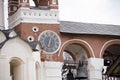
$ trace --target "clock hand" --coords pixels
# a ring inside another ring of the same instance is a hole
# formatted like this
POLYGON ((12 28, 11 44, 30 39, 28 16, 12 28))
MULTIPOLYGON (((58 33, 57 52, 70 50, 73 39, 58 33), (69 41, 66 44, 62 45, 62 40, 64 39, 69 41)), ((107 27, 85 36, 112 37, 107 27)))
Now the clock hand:
POLYGON ((51 43, 52 37, 51 35, 48 43, 48 46, 49 48, 51 43))

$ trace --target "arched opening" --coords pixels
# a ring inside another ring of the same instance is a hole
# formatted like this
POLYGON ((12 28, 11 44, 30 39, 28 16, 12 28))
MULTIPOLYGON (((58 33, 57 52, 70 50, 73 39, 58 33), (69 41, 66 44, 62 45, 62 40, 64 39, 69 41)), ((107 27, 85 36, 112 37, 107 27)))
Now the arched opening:
POLYGON ((50 1, 48 0, 33 0, 36 7, 43 8, 48 8, 50 4, 50 1))
POLYGON ((36 62, 36 80, 40 80, 40 67, 38 62, 36 62))
MULTIPOLYGON (((70 80, 72 80, 75 79, 77 76, 81 76, 81 78, 85 78, 85 76, 86 76, 87 79, 87 72, 86 71, 87 71, 87 59, 88 59, 87 51, 81 45, 78 44, 75 44, 73 43, 67 46, 67 47, 66 46, 63 53, 64 64, 62 68, 62 80, 68 80, 68 77, 71 78, 70 80), (79 68, 80 66, 79 65, 80 65, 80 62, 82 62, 82 68, 81 69, 83 70, 84 69, 85 71, 82 72, 80 72, 81 75, 78 75, 79 74, 79 70, 80 68, 79 68), (72 73, 72 75, 69 77, 69 73, 72 73), (86 75, 83 76, 81 76, 82 74, 86 74, 86 75), (81 73, 83 73, 81 74, 81 73), (71 77, 72 76, 72 77, 71 77), (73 79, 72 78, 73 78, 73 79)), ((83 79, 86 80, 86 79, 83 79)))
POLYGON ((35 6, 35 4, 33 0, 30 0, 30 6, 35 6))
POLYGON ((103 80, 109 80, 107 79, 116 80, 120 79, 120 44, 113 44, 109 46, 105 49, 103 57, 104 59, 104 66, 105 68, 103 72, 103 80))
POLYGON ((23 72, 22 67, 22 62, 20 60, 16 59, 12 59, 10 62, 10 74, 11 80, 22 80, 23 78, 23 74, 22 76, 23 72))
POLYGON ((9 16, 10 16, 15 13, 18 9, 19 5, 19 0, 8 0, 8 10, 9 16))

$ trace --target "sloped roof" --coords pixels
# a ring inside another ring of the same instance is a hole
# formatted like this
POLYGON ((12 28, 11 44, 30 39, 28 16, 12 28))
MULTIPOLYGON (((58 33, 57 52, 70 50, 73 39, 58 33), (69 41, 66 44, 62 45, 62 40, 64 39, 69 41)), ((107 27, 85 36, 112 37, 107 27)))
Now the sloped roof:
POLYGON ((101 24, 89 23, 75 22, 65 21, 61 21, 60 24, 60 32, 64 33, 79 34, 88 34, 103 35, 109 35, 116 36, 120 36, 120 25, 115 25, 101 24))

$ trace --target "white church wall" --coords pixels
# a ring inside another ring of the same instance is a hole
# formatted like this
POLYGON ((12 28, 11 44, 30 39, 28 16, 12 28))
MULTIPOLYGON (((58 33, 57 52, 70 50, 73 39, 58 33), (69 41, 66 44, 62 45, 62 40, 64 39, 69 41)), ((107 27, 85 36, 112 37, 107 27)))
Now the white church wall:
POLYGON ((22 80, 36 80, 35 74, 36 76, 35 66, 35 62, 36 62, 34 58, 33 57, 33 53, 31 47, 25 42, 18 37, 15 38, 11 39, 7 41, 1 49, 0 58, 0 64, 1 68, 0 69, 0 73, 3 73, 1 74, 0 75, 0 80, 11 80, 10 71, 10 61, 14 59, 17 60, 18 57, 20 59, 24 62, 17 68, 15 68, 19 71, 18 72, 20 71, 18 70, 22 68, 21 72, 22 70, 22 72, 21 76, 18 76, 19 73, 16 72, 16 75, 18 79, 17 80, 21 79, 22 80))
POLYGON ((10 80, 10 72, 9 74, 10 70, 9 62, 8 58, 4 55, 0 55, 0 80, 10 80))
POLYGON ((33 53, 33 57, 35 61, 35 62, 39 62, 40 64, 41 60, 40 62, 41 56, 40 58, 41 55, 39 51, 34 51, 33 53))
POLYGON ((5 34, 1 31, 0 32, 0 43, 4 42, 6 39, 6 38, 5 34))
POLYGON ((23 41, 18 37, 17 38, 11 39, 7 41, 4 45, 1 50, 1 54, 3 55, 7 55, 9 57, 17 57, 21 58, 28 57, 32 57, 32 50, 28 44, 23 41))

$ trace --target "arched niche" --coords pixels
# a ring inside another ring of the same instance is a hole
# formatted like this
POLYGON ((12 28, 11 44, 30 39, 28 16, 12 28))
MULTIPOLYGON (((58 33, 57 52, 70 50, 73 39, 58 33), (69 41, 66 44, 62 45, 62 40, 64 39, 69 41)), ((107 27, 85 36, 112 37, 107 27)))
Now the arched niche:
POLYGON ((23 67, 23 62, 20 58, 14 57, 14 59, 13 57, 9 63, 10 65, 10 76, 11 80, 22 80, 24 76, 22 75, 24 74, 23 70, 24 72, 23 67))

